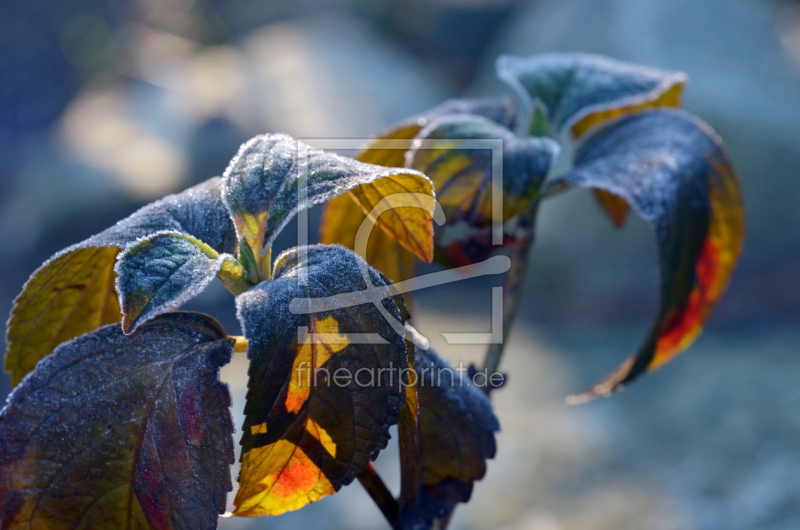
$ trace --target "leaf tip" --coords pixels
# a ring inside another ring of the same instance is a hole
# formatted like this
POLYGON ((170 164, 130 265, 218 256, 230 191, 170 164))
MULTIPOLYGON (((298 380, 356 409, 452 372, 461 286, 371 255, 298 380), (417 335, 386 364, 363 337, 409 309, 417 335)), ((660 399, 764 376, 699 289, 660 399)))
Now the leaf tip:
POLYGON ((599 393, 595 387, 581 393, 568 396, 565 399, 566 404, 572 406, 582 405, 595 400, 600 397, 610 397, 611 393, 599 393))
POLYGON ((128 314, 124 314, 121 325, 123 333, 126 335, 131 335, 134 331, 135 319, 128 314))
POLYGON ((568 396, 566 399, 567 405, 580 405, 594 400, 599 397, 610 397, 611 395, 624 389, 626 384, 634 380, 646 370, 643 368, 637 368, 643 365, 642 359, 648 357, 638 354, 630 357, 614 371, 601 381, 582 393, 568 396))

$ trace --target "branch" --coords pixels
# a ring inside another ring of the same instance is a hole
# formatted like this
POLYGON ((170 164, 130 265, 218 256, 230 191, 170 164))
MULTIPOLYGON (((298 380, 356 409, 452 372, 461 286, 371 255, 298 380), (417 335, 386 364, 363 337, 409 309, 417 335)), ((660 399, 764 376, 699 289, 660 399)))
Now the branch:
MULTIPOLYGON (((534 228, 538 205, 538 201, 520 216, 516 231, 517 241, 511 256, 511 267, 506 276, 503 288, 503 342, 499 344, 490 344, 487 350, 484 362, 484 368, 490 376, 498 371, 504 348, 517 313, 519 301, 527 272, 528 260, 534 239, 534 228)), ((491 385, 486 385, 484 389, 488 395, 492 389, 491 385)))
POLYGON ((372 464, 368 464, 368 467, 356 477, 377 505, 393 529, 398 528, 399 508, 396 500, 374 468, 372 464))

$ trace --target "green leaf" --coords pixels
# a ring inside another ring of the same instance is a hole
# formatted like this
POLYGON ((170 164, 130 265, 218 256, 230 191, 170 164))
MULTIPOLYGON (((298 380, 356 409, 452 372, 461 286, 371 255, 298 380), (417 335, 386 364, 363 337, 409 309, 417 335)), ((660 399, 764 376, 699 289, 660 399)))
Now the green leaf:
POLYGON ((677 72, 668 72, 615 60, 606 57, 576 53, 555 53, 528 57, 502 56, 497 59, 497 76, 514 88, 528 108, 529 113, 536 117, 538 110, 545 113, 555 133, 559 135, 570 128, 574 137, 578 138, 593 127, 614 118, 651 107, 680 107, 683 88, 687 79, 685 74, 677 72))
POLYGON ((230 360, 234 342, 212 318, 197 314, 175 312, 145 324, 134 336, 126 337, 118 325, 109 325, 60 346, 17 387, 0 415, 0 506, 4 528, 104 528, 213 529, 226 505, 226 493, 232 489, 229 470, 234 458, 229 388, 218 379, 219 368, 230 360))
MULTIPOLYGON (((426 350, 416 347, 414 365, 417 376, 417 388, 419 404, 419 429, 421 437, 422 455, 420 466, 421 483, 414 501, 404 504, 400 518, 402 528, 416 528, 420 523, 429 528, 434 519, 446 519, 458 503, 467 502, 471 495, 474 482, 483 478, 486 471, 486 460, 495 457, 496 447, 494 433, 499 432, 499 425, 487 395, 475 386, 471 380, 455 370, 432 349, 426 350)), ((402 472, 409 473, 408 469, 404 467, 402 472)))
POLYGON ((275 515, 298 508, 334 493, 353 480, 387 444, 390 426, 397 423, 405 398, 399 370, 409 367, 403 325, 408 316, 401 297, 389 284, 387 280, 354 253, 342 247, 321 245, 291 249, 277 258, 272 279, 237 297, 238 315, 249 343, 247 352, 250 362, 248 390, 243 430, 240 484, 234 503, 234 514, 246 516, 275 515))
POLYGON ((689 346, 699 334, 715 303, 725 290, 741 251, 744 229, 744 218, 737 176, 719 139, 709 126, 688 113, 674 110, 652 110, 626 117, 599 130, 587 138, 576 153, 574 169, 558 182, 567 185, 601 190, 624 201, 654 228, 658 245, 661 274, 661 301, 658 315, 648 336, 639 350, 605 380, 571 400, 578 402, 618 390, 645 372, 659 368, 689 346))
POLYGON ((493 177, 495 173, 492 145, 471 146, 469 140, 501 140, 502 149, 502 182, 502 222, 514 217, 527 209, 535 198, 558 153, 558 144, 549 138, 518 138, 509 130, 485 118, 475 116, 459 115, 439 118, 424 128, 416 137, 418 143, 407 155, 407 165, 427 174, 434 184, 439 202, 443 207, 448 226, 463 221, 474 227, 490 226, 493 218, 493 177))
POLYGON ((105 324, 119 322, 122 317, 114 288, 115 279, 114 266, 118 253, 130 243, 159 231, 168 230, 185 233, 203 241, 218 252, 232 252, 236 244, 235 231, 221 194, 221 179, 215 178, 204 183, 146 206, 127 218, 101 233, 56 254, 32 275, 15 301, 7 327, 5 369, 11 373, 12 384, 16 384, 35 367, 38 361, 48 355, 62 342, 93 330, 105 324))
POLYGON ((141 239, 130 245, 120 255, 114 271, 118 274, 116 286, 123 315, 122 328, 127 335, 144 323, 161 314, 177 309, 204 290, 215 276, 219 276, 234 294, 239 294, 249 288, 244 267, 229 254, 221 254, 197 239, 179 232, 159 232, 151 236, 141 239))
POLYGON ((365 212, 371 212, 383 199, 390 200, 393 194, 416 194, 415 207, 402 207, 391 210, 379 224, 394 239, 427 262, 433 258, 431 216, 434 206, 432 185, 425 175, 412 170, 375 166, 315 149, 286 135, 273 134, 255 137, 243 145, 225 172, 224 196, 232 214, 239 237, 247 240, 256 257, 262 260, 260 266, 265 273, 269 268, 268 258, 264 256, 279 232, 298 211, 326 201, 351 190, 357 194, 357 200, 365 212))

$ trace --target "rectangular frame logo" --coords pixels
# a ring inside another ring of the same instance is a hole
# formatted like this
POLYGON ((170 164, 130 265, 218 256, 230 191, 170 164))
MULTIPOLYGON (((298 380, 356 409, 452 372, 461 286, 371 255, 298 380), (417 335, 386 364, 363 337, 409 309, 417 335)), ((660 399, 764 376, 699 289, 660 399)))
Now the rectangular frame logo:
MULTIPOLYGON (((393 295, 461 281, 481 276, 503 274, 510 269, 510 259, 506 256, 493 256, 480 263, 419 276, 396 283, 389 287, 372 285, 367 269, 361 271, 368 288, 359 293, 346 293, 325 298, 294 299, 290 304, 290 311, 296 314, 324 312, 370 302, 378 306, 382 300, 393 295)), ((501 139, 430 139, 421 141, 409 139, 380 139, 380 149, 394 149, 406 151, 410 149, 454 149, 465 150, 491 150, 491 190, 492 246, 500 246, 503 242, 503 143, 501 139)), ((309 231, 307 202, 309 149, 303 144, 326 151, 357 151, 375 139, 298 139, 298 225, 297 243, 302 250, 309 243, 309 231)), ((441 333, 448 344, 501 344, 503 340, 503 287, 492 287, 492 304, 491 333, 441 333)), ((386 343, 385 339, 376 334, 366 333, 362 334, 347 334, 347 340, 351 343, 386 343)), ((315 337, 304 327, 298 330, 298 340, 323 340, 327 337, 315 337)), ((374 220, 389 206, 366 217, 365 222, 371 223, 370 232, 374 227, 374 220)), ((307 282, 307 269, 301 266, 298 280, 301 285, 307 282)), ((398 334, 405 335, 405 329, 400 322, 389 322, 398 334)), ((303 263, 307 258, 307 252, 301 250, 299 258, 303 263)), ((426 341, 420 347, 429 348, 426 341)), ((441 207, 436 201, 435 205, 441 212, 441 207)))

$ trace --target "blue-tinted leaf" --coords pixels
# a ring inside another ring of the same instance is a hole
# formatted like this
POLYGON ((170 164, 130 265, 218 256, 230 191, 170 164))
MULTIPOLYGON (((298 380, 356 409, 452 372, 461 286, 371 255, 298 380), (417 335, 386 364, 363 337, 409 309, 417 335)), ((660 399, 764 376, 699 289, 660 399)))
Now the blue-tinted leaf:
MULTIPOLYGON (((406 119, 380 135, 363 148, 356 158, 360 161, 390 167, 405 167, 405 152, 411 148, 412 140, 423 128, 437 118, 454 115, 469 115, 482 116, 507 128, 513 128, 515 120, 515 110, 510 101, 504 98, 452 99, 420 115, 406 119)), ((326 206, 320 231, 320 242, 328 244, 339 243, 351 249, 355 248, 355 236, 368 214, 360 205, 359 195, 352 192, 330 200, 326 206)), ((367 261, 395 282, 409 279, 412 275, 417 258, 412 253, 398 245, 388 234, 381 230, 373 230, 364 256, 367 261)))
POLYGON ((628 113, 655 106, 679 107, 686 76, 682 73, 662 71, 638 65, 623 62, 600 56, 575 53, 555 53, 528 57, 501 56, 497 62, 498 76, 514 88, 528 107, 528 112, 532 113, 538 108, 544 112, 556 135, 570 129, 577 138, 596 125, 628 113))
POLYGON ((646 340, 639 350, 606 379, 575 400, 581 400, 618 390, 644 372, 660 367, 689 346, 699 334, 716 301, 725 290, 741 250, 744 228, 743 212, 737 176, 719 139, 709 126, 687 113, 673 110, 654 110, 632 115, 599 130, 588 137, 576 153, 574 170, 559 182, 569 185, 602 190, 625 201, 654 228, 658 244, 661 273, 661 302, 658 316, 646 340))
POLYGON ((121 314, 114 287, 115 279, 114 266, 118 253, 130 243, 159 231, 170 230, 187 234, 205 242, 217 252, 232 252, 236 244, 235 231, 227 209, 222 199, 221 179, 215 178, 204 183, 146 206, 127 218, 101 233, 58 253, 35 272, 28 281, 15 302, 7 328, 7 350, 4 369, 10 371, 14 385, 59 344, 69 339, 93 330, 102 325, 121 321, 121 314))
POLYGON ((219 381, 219 368, 230 360, 234 342, 212 318, 197 314, 173 313, 145 324, 134 336, 125 336, 118 325, 109 325, 58 346, 13 392, 0 416, 0 517, 3 529, 65 529, 104 528, 213 529, 225 508, 227 492, 231 491, 230 468, 234 458, 228 386, 219 381))
POLYGON ((141 239, 130 245, 120 255, 115 268, 117 275, 116 289, 119 295, 123 317, 122 326, 125 333, 130 333, 147 321, 159 315, 178 308, 203 291, 217 274, 238 294, 247 289, 244 268, 229 254, 220 255, 215 250, 196 239, 178 232, 159 232, 154 235, 141 239))
POLYGON ((351 251, 339 246, 320 245, 289 250, 277 258, 273 278, 237 297, 238 316, 249 343, 247 353, 250 360, 248 390, 243 429, 240 486, 234 503, 237 516, 275 515, 301 507, 339 490, 342 486, 350 483, 387 444, 390 426, 397 423, 405 398, 398 371, 409 366, 403 324, 408 317, 401 298, 385 278, 351 251))
POLYGON ((558 153, 558 144, 549 138, 518 138, 509 130, 485 118, 476 116, 456 115, 436 119, 417 134, 415 147, 407 153, 406 165, 427 174, 434 184, 439 202, 443 207, 448 225, 464 221, 475 227, 490 225, 494 214, 501 215, 503 222, 525 211, 537 196, 540 188, 558 153), (502 158, 502 190, 502 212, 493 212, 493 179, 495 172, 493 147, 502 158), (470 145, 471 140, 499 140, 498 145, 470 145))
POLYGON ((261 256, 290 218, 300 210, 326 201, 350 190, 359 191, 358 199, 364 211, 370 211, 383 199, 397 193, 416 193, 419 208, 401 208, 392 210, 379 224, 391 236, 411 251, 428 261, 432 258, 432 240, 431 215, 433 211, 433 191, 429 180, 422 174, 414 170, 380 167, 315 149, 286 135, 272 134, 256 137, 244 144, 225 172, 224 195, 233 217, 239 235, 247 240, 257 257, 261 256))
POLYGON ((419 404, 419 429, 422 441, 421 484, 414 500, 404 505, 401 517, 401 528, 429 527, 433 520, 447 518, 458 503, 468 501, 471 495, 474 482, 483 478, 486 471, 486 460, 495 457, 496 447, 494 433, 499 432, 499 425, 487 395, 475 386, 471 380, 455 370, 431 349, 423 350, 417 347, 415 353, 414 367, 417 375, 417 388, 419 404))

